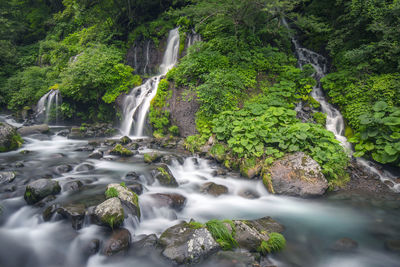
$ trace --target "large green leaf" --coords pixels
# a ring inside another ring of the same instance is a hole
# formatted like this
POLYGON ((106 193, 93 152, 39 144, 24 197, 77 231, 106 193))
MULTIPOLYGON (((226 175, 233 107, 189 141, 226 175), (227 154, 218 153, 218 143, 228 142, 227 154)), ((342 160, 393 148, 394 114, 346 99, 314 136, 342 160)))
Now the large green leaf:
POLYGON ((373 107, 373 110, 377 112, 382 111, 384 111, 388 106, 389 105, 385 102, 383 101, 379 101, 375 103, 373 107))

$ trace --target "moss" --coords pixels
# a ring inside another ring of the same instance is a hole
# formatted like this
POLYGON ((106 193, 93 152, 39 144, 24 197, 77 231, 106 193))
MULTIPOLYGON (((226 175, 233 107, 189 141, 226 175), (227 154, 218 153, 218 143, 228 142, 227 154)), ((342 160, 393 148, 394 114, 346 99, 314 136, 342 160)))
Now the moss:
POLYGON ((113 187, 111 187, 107 189, 105 193, 107 199, 115 197, 118 197, 118 191, 113 187))
POLYGON ((125 136, 120 139, 121 144, 124 144, 125 145, 131 142, 131 139, 129 137, 125 136))
POLYGON ((117 227, 122 224, 122 223, 124 219, 124 212, 122 208, 121 210, 121 215, 119 216, 116 214, 108 214, 102 217, 101 220, 104 223, 108 225, 113 229, 115 228, 113 227, 117 227))
POLYGON ((23 140, 19 134, 15 133, 16 134, 13 134, 8 145, 6 146, 0 146, 0 152, 5 152, 17 149, 21 147, 24 141, 23 140))
POLYGON ((124 156, 128 157, 133 155, 133 152, 128 149, 124 147, 120 144, 118 144, 109 152, 112 154, 123 156, 124 156))
POLYGON ((152 163, 156 161, 160 158, 160 155, 156 153, 145 153, 144 156, 144 162, 147 163, 152 163))
POLYGON ((270 193, 275 194, 274 188, 273 187, 270 173, 266 172, 262 175, 262 180, 264 185, 270 193))
POLYGON ((351 127, 347 125, 345 128, 345 135, 347 139, 349 139, 353 137, 354 136, 354 132, 352 128, 351 127))
POLYGON ((313 112, 313 118, 316 123, 321 125, 324 126, 326 125, 326 121, 327 115, 323 113, 319 112, 315 112, 314 114, 313 112))
POLYGON ((255 158, 248 158, 250 159, 244 158, 240 163, 240 171, 241 175, 248 178, 252 178, 260 174, 261 169, 261 165, 259 164, 255 158))
POLYGON ((218 143, 218 144, 213 145, 213 146, 210 150, 210 154, 219 162, 223 162, 225 159, 226 153, 226 149, 223 145, 218 143))
POLYGON ((206 223, 206 226, 208 230, 211 234, 216 242, 220 245, 223 250, 231 250, 239 245, 237 242, 234 238, 235 228, 233 222, 228 220, 224 221, 216 220, 211 220, 206 223), (231 224, 232 231, 231 233, 225 224, 231 224))
POLYGON ((192 229, 197 229, 204 228, 205 226, 205 225, 199 222, 193 221, 192 221, 188 223, 187 226, 192 229))
POLYGON ((286 244, 286 241, 283 235, 280 234, 275 232, 273 232, 269 234, 269 240, 267 241, 262 241, 258 249, 256 250, 259 252, 263 255, 267 255, 266 254, 280 251, 285 248, 286 244))
POLYGON ((170 174, 163 168, 162 167, 158 167, 157 169, 163 176, 168 184, 171 182, 172 178, 170 174))

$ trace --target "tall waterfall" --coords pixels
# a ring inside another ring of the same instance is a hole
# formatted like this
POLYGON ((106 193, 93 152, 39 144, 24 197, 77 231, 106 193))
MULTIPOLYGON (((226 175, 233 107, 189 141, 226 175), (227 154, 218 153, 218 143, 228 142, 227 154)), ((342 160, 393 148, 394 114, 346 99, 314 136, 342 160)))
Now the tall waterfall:
MULTIPOLYGON (((336 138, 350 155, 353 153, 352 147, 345 136, 345 125, 343 117, 339 110, 338 110, 326 100, 320 81, 328 72, 327 59, 317 53, 300 46, 297 40, 291 35, 291 40, 294 45, 300 68, 309 63, 315 70, 313 77, 317 81, 317 85, 312 89, 311 96, 320 103, 321 111, 327 115, 326 122, 326 129, 332 132, 336 138)), ((378 170, 377 164, 362 158, 356 158, 357 162, 365 168, 369 172, 378 175, 382 182, 391 181, 392 186, 391 188, 395 191, 400 192, 400 185, 395 182, 395 176, 386 170, 378 170)), ((290 30, 290 29, 284 17, 282 21, 285 26, 290 30)))
POLYGON ((61 97, 59 90, 50 90, 50 91, 40 98, 40 99, 37 104, 36 113, 36 119, 43 122, 47 123, 54 122, 57 126, 59 119, 59 106, 62 100, 61 97), (53 113, 55 117, 56 118, 51 118, 52 112, 55 112, 53 113))
POLYGON ((163 76, 175 65, 178 59, 179 45, 179 32, 177 28, 170 31, 169 34, 166 48, 160 68, 159 75, 153 77, 149 79, 143 84, 133 89, 129 94, 124 97, 122 104, 123 108, 122 113, 123 118, 120 130, 123 135, 129 135, 133 132, 133 136, 143 136, 145 123, 151 100, 153 99, 157 91, 157 88, 161 78, 163 76))

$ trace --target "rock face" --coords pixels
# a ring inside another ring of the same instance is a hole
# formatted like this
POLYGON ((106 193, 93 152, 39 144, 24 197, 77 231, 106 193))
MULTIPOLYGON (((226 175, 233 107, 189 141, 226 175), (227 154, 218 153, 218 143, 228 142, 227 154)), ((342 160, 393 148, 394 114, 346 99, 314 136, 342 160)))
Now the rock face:
MULTIPOLYGON (((328 183, 321 171, 319 164, 303 152, 296 152, 296 153, 287 155, 283 158, 275 161, 269 170, 272 188, 274 193, 294 196, 307 197, 318 196, 324 194, 328 187, 328 183)), ((267 187, 270 191, 271 187, 267 187)))
POLYGON ((106 241, 102 251, 103 254, 109 256, 113 255, 128 249, 130 245, 131 240, 131 236, 130 232, 126 229, 121 228, 123 229, 120 229, 114 230, 112 234, 108 240, 106 241))
POLYGON ((129 208, 129 211, 140 219, 140 209, 138 201, 138 198, 136 194, 127 188, 119 184, 110 184, 107 186, 107 190, 111 189, 109 188, 114 188, 118 193, 118 199, 125 205, 129 208))
POLYGON ((39 125, 25 126, 18 129, 17 131, 21 136, 25 136, 33 134, 39 134, 48 133, 49 131, 49 126, 46 124, 41 124, 39 125))
POLYGON ((227 194, 228 192, 228 188, 225 186, 213 183, 214 182, 206 182, 208 183, 204 183, 201 187, 200 190, 202 193, 206 193, 215 196, 219 196, 223 194, 227 194))
POLYGON ((186 222, 168 228, 159 238, 159 245, 162 249, 162 255, 168 259, 178 264, 186 264, 197 263, 202 259, 218 251, 220 248, 219 244, 214 240, 210 232, 205 228, 194 229, 186 222))
POLYGON ((124 219, 124 211, 120 199, 116 197, 115 197, 108 199, 100 204, 96 207, 94 213, 100 222, 111 227, 112 228, 117 227, 122 224, 122 223, 124 219))
POLYGON ((160 166, 153 170, 152 171, 151 173, 154 178, 157 179, 160 184, 164 186, 171 187, 178 187, 178 183, 169 169, 167 165, 160 165, 160 166))
POLYGON ((21 146, 21 145, 23 141, 19 135, 16 131, 15 127, 3 122, 1 122, 0 125, 0 152, 5 152, 16 149, 21 146))
MULTIPOLYGON (((126 58, 127 64, 134 68, 136 74, 155 74, 159 72, 158 67, 160 64, 163 57, 163 51, 156 46, 152 40, 142 40, 138 39, 140 40, 135 41, 134 45, 128 50, 126 58)), ((165 41, 164 39, 158 47, 165 47, 165 41)))
POLYGON ((61 188, 58 182, 53 180, 45 179, 41 179, 34 181, 27 185, 26 190, 24 196, 24 198, 28 204, 33 204, 41 200, 50 195, 54 195, 60 192, 61 188))

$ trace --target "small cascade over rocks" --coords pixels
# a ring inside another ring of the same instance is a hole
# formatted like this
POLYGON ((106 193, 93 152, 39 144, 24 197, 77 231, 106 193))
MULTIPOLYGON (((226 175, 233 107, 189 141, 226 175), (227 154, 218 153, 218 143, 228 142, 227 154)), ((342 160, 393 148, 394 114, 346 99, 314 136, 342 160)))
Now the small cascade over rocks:
MULTIPOLYGON (((315 52, 302 47, 296 39, 296 38, 290 35, 291 40, 295 48, 296 55, 298 59, 298 63, 300 68, 309 63, 314 68, 315 72, 313 75, 314 79, 317 81, 317 85, 312 89, 311 96, 320 103, 321 111, 326 114, 326 129, 332 132, 337 140, 339 141, 349 155, 352 155, 353 151, 352 145, 347 140, 345 136, 345 125, 343 117, 338 109, 337 109, 326 100, 320 81, 328 72, 328 63, 326 58, 315 52)), ((358 164, 364 167, 369 172, 379 176, 380 180, 397 192, 400 192, 400 183, 395 183, 396 177, 387 170, 379 170, 378 164, 374 163, 362 158, 356 158, 358 164)), ((283 23, 290 31, 290 28, 285 18, 281 18, 283 23)), ((301 104, 296 107, 296 111, 302 110, 301 104)))
POLYGON ((61 95, 59 91, 60 90, 50 90, 50 91, 40 98, 40 99, 37 104, 36 111, 36 117, 35 115, 36 120, 47 123, 51 123, 52 122, 56 124, 57 125, 59 121, 59 107, 62 101, 61 95), (54 119, 52 116, 55 116, 54 119), (53 114, 52 112, 54 112, 54 115, 53 114))
POLYGON ((144 136, 145 132, 145 124, 148 111, 150 107, 150 102, 156 94, 158 85, 161 79, 176 63, 178 59, 179 45, 179 32, 177 28, 170 31, 166 48, 160 68, 159 75, 152 77, 144 82, 146 83, 134 88, 128 95, 126 95, 122 101, 122 123, 120 129, 121 133, 128 136, 133 133, 133 136, 144 136))

